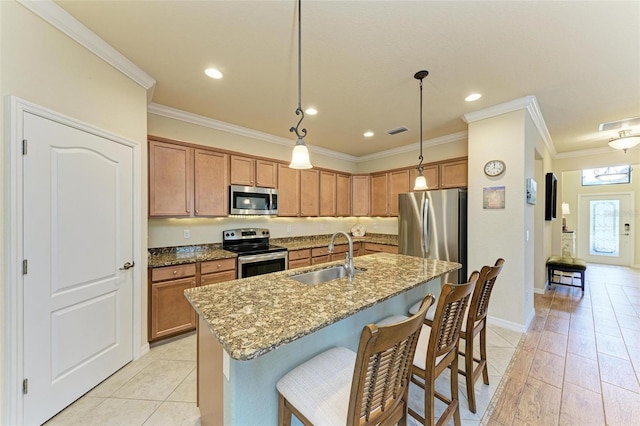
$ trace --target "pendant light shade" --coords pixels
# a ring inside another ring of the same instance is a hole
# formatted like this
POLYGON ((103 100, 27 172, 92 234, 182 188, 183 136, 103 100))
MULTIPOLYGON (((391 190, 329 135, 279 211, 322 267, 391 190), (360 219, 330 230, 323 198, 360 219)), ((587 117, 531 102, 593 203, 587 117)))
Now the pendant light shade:
POLYGON ((427 190, 428 188, 426 179, 422 173, 422 171, 420 171, 418 176, 416 177, 415 184, 413 190, 416 191, 420 191, 427 190))
POLYGON ((619 133, 619 137, 613 139, 608 143, 612 148, 622 150, 626 153, 628 149, 632 148, 639 144, 640 144, 640 136, 633 136, 630 130, 620 130, 619 133))
POLYGON ((422 94, 423 88, 423 79, 430 73, 426 70, 422 70, 417 72, 414 76, 414 78, 420 80, 420 126, 419 143, 420 147, 419 162, 418 166, 416 168, 418 172, 415 182, 413 190, 416 191, 423 191, 428 189, 427 181, 423 173, 423 165, 422 167, 423 159, 422 147, 423 131, 422 127, 423 105, 423 98, 422 94))
POLYGON ((293 150, 292 154, 292 158, 289 167, 295 169, 308 169, 312 168, 309 157, 309 153, 304 141, 300 138, 297 142, 293 150))
POLYGON ((301 106, 301 22, 301 0, 298 0, 298 106, 296 110, 296 115, 302 115, 296 126, 289 128, 290 132, 294 132, 298 138, 292 154, 292 160, 289 167, 295 169, 308 169, 312 168, 310 161, 308 149, 305 144, 304 139, 307 133, 306 128, 299 129, 300 126, 304 118, 304 112, 301 106))

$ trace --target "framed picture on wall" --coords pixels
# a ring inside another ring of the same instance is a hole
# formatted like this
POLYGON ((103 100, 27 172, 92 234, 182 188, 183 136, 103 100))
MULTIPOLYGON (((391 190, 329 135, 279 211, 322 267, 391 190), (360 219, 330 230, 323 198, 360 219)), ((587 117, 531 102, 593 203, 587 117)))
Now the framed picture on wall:
POLYGON ((526 200, 528 204, 530 204, 535 205, 537 200, 537 185, 536 181, 532 178, 527 178, 526 183, 526 200))
POLYGON ((505 186, 497 186, 495 187, 487 187, 483 188, 483 209, 505 209, 505 186))
POLYGON ((549 221, 557 219, 556 218, 557 182, 556 176, 552 172, 548 172, 545 177, 545 220, 549 221))

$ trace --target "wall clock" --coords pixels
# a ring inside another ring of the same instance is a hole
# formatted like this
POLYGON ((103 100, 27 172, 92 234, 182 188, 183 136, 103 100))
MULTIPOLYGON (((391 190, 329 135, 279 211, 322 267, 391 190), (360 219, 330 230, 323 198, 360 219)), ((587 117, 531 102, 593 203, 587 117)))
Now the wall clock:
POLYGON ((484 167, 484 172, 487 176, 494 177, 498 176, 505 172, 506 168, 505 163, 501 160, 491 160, 486 163, 484 167))

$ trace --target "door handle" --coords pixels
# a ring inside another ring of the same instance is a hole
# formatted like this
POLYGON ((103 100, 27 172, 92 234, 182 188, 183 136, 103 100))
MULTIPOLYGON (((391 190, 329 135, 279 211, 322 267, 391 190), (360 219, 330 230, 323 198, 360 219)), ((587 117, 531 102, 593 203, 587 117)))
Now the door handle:
POLYGON ((127 270, 135 266, 135 262, 126 262, 120 270, 127 270))
POLYGON ((619 235, 628 236, 631 234, 627 233, 623 233, 619 235))

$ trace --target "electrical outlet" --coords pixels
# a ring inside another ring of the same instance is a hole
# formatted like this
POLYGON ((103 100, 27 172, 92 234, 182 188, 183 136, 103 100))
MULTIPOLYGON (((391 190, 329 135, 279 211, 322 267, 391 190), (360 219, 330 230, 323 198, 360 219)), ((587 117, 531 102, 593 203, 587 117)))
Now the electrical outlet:
POLYGON ((324 231, 325 227, 324 224, 321 223, 320 226, 320 231, 324 231))
POLYGON ((286 229, 288 233, 291 233, 292 231, 292 227, 291 225, 287 225, 287 228, 286 229))
POLYGON ((188 229, 184 229, 183 232, 183 238, 185 239, 189 239, 190 237, 190 230, 188 229))

